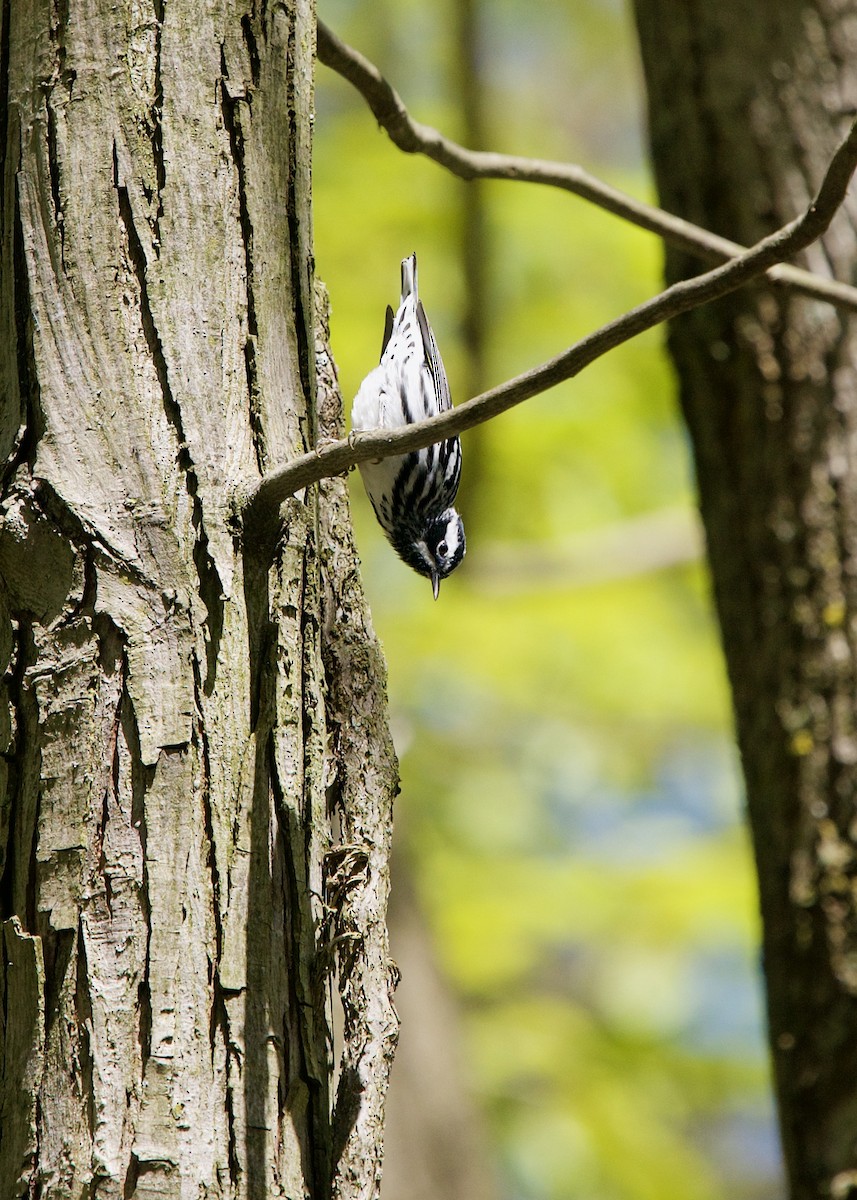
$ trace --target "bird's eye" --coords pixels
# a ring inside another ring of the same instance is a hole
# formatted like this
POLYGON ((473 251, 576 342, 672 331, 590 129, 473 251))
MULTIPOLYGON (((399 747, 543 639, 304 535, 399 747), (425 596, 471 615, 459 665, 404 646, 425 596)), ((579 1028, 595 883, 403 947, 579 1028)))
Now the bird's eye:
POLYGON ((437 554, 442 557, 446 555, 448 551, 448 547, 446 541, 441 541, 437 547, 437 554))

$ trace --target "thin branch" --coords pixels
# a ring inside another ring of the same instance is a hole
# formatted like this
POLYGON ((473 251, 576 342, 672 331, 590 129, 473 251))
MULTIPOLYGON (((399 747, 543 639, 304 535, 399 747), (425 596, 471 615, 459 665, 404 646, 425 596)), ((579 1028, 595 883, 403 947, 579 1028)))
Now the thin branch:
MULTIPOLYGON (((350 82, 363 96, 380 125, 384 128, 396 146, 407 153, 421 153, 465 180, 480 178, 516 180, 556 187, 570 192, 663 238, 668 242, 708 261, 725 261, 744 253, 744 246, 710 232, 654 206, 636 200, 574 165, 496 153, 469 150, 430 127, 413 120, 398 94, 370 61, 338 38, 328 27, 318 20, 318 59, 350 82)), ((794 289, 839 306, 857 311, 857 288, 832 280, 826 280, 806 270, 780 263, 766 272, 769 282, 794 289)))
POLYGON ((817 196, 805 213, 730 261, 696 277, 679 282, 587 336, 554 358, 433 418, 392 431, 367 432, 321 446, 266 474, 238 500, 247 531, 275 514, 283 500, 318 480, 341 473, 362 462, 417 450, 463 432, 572 377, 608 351, 660 323, 736 290, 777 262, 807 247, 826 230, 844 197, 857 163, 857 120, 831 160, 817 196))

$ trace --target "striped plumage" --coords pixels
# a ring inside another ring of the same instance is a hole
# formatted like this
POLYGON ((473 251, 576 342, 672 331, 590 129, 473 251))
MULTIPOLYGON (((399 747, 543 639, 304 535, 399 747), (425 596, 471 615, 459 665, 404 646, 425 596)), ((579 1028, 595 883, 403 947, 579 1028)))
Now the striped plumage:
MULTIPOLYGON (((431 579, 436 599, 440 581, 459 565, 466 551, 462 519, 453 506, 461 474, 461 446, 457 437, 405 455, 360 464, 361 475, 376 515, 398 555, 417 572, 431 579)), ((357 431, 398 428, 434 415, 451 407, 448 382, 435 340, 418 295, 416 254, 402 261, 401 300, 396 314, 388 307, 380 362, 362 383, 352 406, 352 428, 357 431)))

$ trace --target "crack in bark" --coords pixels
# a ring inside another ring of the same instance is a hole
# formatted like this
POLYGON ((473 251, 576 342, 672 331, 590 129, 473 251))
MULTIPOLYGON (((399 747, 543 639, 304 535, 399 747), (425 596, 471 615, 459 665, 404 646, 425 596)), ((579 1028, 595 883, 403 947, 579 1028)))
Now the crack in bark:
POLYGON ((14 915, 20 918, 25 932, 32 933, 35 929, 35 853, 40 801, 38 782, 40 774, 40 757, 38 711, 34 694, 27 684, 26 675, 36 658, 32 624, 28 617, 19 616, 13 627, 13 654, 8 687, 8 702, 14 714, 13 729, 14 747, 11 755, 7 754, 9 795, 18 798, 19 802, 11 805, 5 860, 0 885, 0 915, 4 920, 14 915), (31 813, 19 798, 31 794, 31 813), (21 860, 26 853, 27 866, 22 865, 21 860), (22 883, 26 886, 22 895, 22 883))
POLYGON ((127 236, 129 255, 137 279, 140 301, 140 316, 149 352, 159 381, 165 414, 175 433, 177 444, 177 462, 184 475, 186 490, 192 504, 192 523, 195 533, 193 557, 199 584, 199 593, 207 612, 204 631, 207 661, 206 691, 213 690, 223 619, 223 589, 218 570, 209 549, 209 540, 205 528, 202 504, 198 492, 198 478, 185 435, 180 405, 173 394, 162 342, 154 319, 148 291, 146 257, 134 220, 127 186, 120 182, 117 147, 114 142, 114 183, 117 193, 120 217, 127 236))
POLYGON ((139 1171, 140 1164, 136 1154, 131 1150, 123 1188, 123 1200, 133 1200, 139 1180, 140 1170, 139 1171))
MULTIPOLYGON (((216 1038, 219 1033, 223 1043, 225 1076, 224 1109, 227 1126, 227 1162, 230 1182, 236 1190, 241 1174, 237 1145, 237 1134, 234 1097, 241 1080, 241 1063, 239 1053, 232 1040, 228 1011, 225 1001, 227 993, 215 972, 213 983, 213 998, 209 1034, 212 1056, 214 1060, 216 1038), (237 1078, 233 1079, 233 1071, 237 1072, 237 1078)), ((229 993, 237 996, 238 991, 229 993)))
MULTIPOLYGON (((277 768, 273 729, 269 741, 269 765, 272 795, 287 889, 284 898, 284 943, 291 951, 287 974, 289 1003, 283 1019, 287 1022, 289 1015, 299 1014, 297 1032, 285 1024, 282 1030, 283 1062, 278 1089, 279 1119, 287 1108, 293 1082, 298 1079, 307 1088, 306 1127, 300 1142, 302 1167, 310 1195, 321 1197, 328 1191, 330 1174, 328 1113, 321 1082, 316 1076, 316 1043, 314 1019, 318 998, 304 987, 307 978, 311 989, 315 976, 315 970, 304 971, 306 955, 314 959, 317 948, 306 878, 299 878, 297 856, 302 854, 305 865, 309 862, 308 846, 311 835, 308 818, 306 754, 310 743, 308 701, 314 690, 307 669, 307 627, 302 623, 298 662, 294 664, 297 676, 296 695, 292 698, 301 718, 301 750, 303 755, 300 785, 300 811, 288 806, 277 768), (298 1062, 290 1061, 289 1050, 297 1053, 298 1062)), ((304 542, 296 591, 293 617, 298 620, 307 607, 307 580, 314 551, 310 533, 304 542)))
POLYGON ((99 554, 109 562, 110 569, 119 568, 127 582, 150 590, 156 587, 156 582, 108 541, 101 530, 97 531, 83 521, 73 507, 69 505, 48 480, 36 476, 32 482, 29 498, 35 510, 54 525, 56 529, 84 559, 86 572, 85 593, 88 589, 89 600, 81 600, 80 604, 63 617, 64 622, 70 620, 80 611, 87 611, 96 616, 94 608, 97 588, 96 559, 99 554))
POLYGON ((160 220, 163 214, 163 195, 166 178, 166 169, 163 148, 163 128, 162 124, 163 94, 161 67, 162 59, 161 48, 165 6, 165 0, 153 0, 155 27, 154 62, 154 99, 150 111, 149 139, 152 151, 157 191, 157 204, 151 220, 153 249, 156 257, 160 257, 160 220))
MULTIPOLYGON (((242 102, 251 105, 250 97, 241 88, 231 89, 225 47, 221 43, 221 73, 220 90, 222 117, 229 140, 237 181, 240 226, 244 251, 247 313, 247 337, 244 347, 245 369, 247 383, 250 427, 258 470, 263 473, 269 458, 261 415, 256 348, 258 333, 255 297, 255 268, 253 250, 253 227, 249 212, 246 187, 245 146, 239 107, 242 102)), ((253 36, 248 17, 242 21, 246 39, 253 36)), ((258 54, 255 66, 250 66, 255 76, 258 71, 258 54)), ((256 40, 252 39, 251 64, 256 40)))
POLYGON ((200 696, 201 686, 198 660, 193 656, 195 702, 197 715, 192 736, 198 741, 203 777, 202 797, 204 829, 208 845, 206 859, 211 881, 215 940, 215 961, 210 964, 211 976, 212 1000, 209 1024, 209 1039, 212 1063, 215 1057, 216 1040, 219 1033, 223 1043, 226 1080, 224 1102, 227 1127, 227 1159, 230 1184, 237 1190, 240 1174, 233 1094, 230 1078, 231 1064, 237 1060, 231 1045, 228 1011, 220 978, 220 964, 222 960, 223 928, 221 909, 221 881, 215 853, 215 838, 211 797, 210 751, 200 696))
MULTIPOLYGON (((5 179, 8 144, 9 118, 9 67, 10 43, 11 0, 0 0, 0 180, 5 179)), ((4 244, 6 235, 5 214, 5 205, 0 204, 0 245, 4 244)))
POLYGON ((230 1183, 237 1189, 241 1172, 237 1148, 237 1137, 234 1102, 234 1089, 230 1082, 230 1071, 232 1063, 238 1063, 237 1056, 230 1046, 231 1035, 229 1029, 228 1015, 224 1004, 223 1013, 222 1031, 225 1045, 226 1066, 225 1109, 227 1124, 227 1158, 230 1183))
POLYGON ((313 394, 315 386, 310 323, 313 308, 307 287, 308 279, 312 277, 312 263, 306 263, 306 256, 303 252, 300 222, 300 215, 303 211, 298 195, 298 150, 299 142, 296 109, 296 21, 289 25, 287 49, 287 92, 288 138, 287 218, 289 231, 289 251, 293 298, 295 307, 295 330, 297 345, 299 373, 303 395, 309 400, 306 406, 310 427, 307 432, 308 444, 313 446, 317 441, 317 422, 315 405, 309 401, 313 394))
POLYGON ((267 1191, 268 1162, 266 1109, 270 1072, 267 1056, 269 943, 265 935, 270 921, 270 905, 274 895, 270 843, 271 770, 273 711, 273 640, 270 629, 268 579, 266 571, 259 581, 265 588, 264 604, 257 607, 254 616, 265 623, 254 655, 254 633, 250 638, 252 688, 257 697, 253 726, 255 743, 252 798, 250 802, 248 888, 245 952, 244 1026, 242 1033, 243 1056, 239 1078, 243 1089, 244 1143, 242 1148, 247 1194, 255 1200, 267 1191), (267 892, 267 912, 262 912, 263 897, 267 892))
POLYGON ((87 542, 80 547, 83 577, 80 598, 61 619, 61 623, 70 624, 85 613, 94 613, 97 594, 97 573, 91 543, 87 542))
MULTIPOLYGON (((276 767, 272 733, 270 738, 269 765, 272 794, 278 829, 279 853, 284 866, 286 890, 284 897, 284 945, 292 950, 287 969, 288 1006, 284 1013, 285 1022, 291 1014, 301 1013, 297 1037, 286 1022, 281 1034, 282 1060, 278 1084, 278 1121, 285 1111, 293 1080, 299 1079, 305 1084, 310 1095, 314 1094, 307 1052, 301 979, 301 953, 305 949, 301 929, 303 918, 301 905, 306 903, 306 892, 300 887, 293 856, 303 844, 299 823, 286 804, 276 767), (292 1051, 297 1051, 299 1062, 292 1061, 292 1051)), ((300 1138, 302 1169, 308 1184, 308 1195, 322 1195, 319 1185, 324 1176, 318 1176, 318 1156, 321 1148, 315 1135, 314 1105, 310 1102, 307 1106, 305 1136, 300 1138)))
POLYGON ((210 874, 212 891, 215 937, 215 950, 216 962, 212 964, 213 974, 213 982, 216 986, 219 965, 222 955, 221 881, 214 850, 216 842, 214 830, 211 794, 210 750, 200 695, 201 687, 199 665, 196 656, 193 656, 193 666, 196 718, 192 732, 192 739, 197 744, 202 770, 202 797, 204 830, 208 845, 207 852, 207 864, 210 874))
POLYGON ((15 320, 17 374, 22 427, 19 431, 13 451, 5 466, 2 482, 4 489, 20 465, 26 464, 31 467, 35 459, 36 447, 44 429, 39 400, 40 396, 31 317, 31 302, 19 192, 16 182, 13 209, 13 258, 12 283, 15 320))
POLYGON ((249 13, 241 17, 241 25, 242 33, 248 53, 251 70, 251 81, 254 88, 258 87, 260 78, 260 58, 257 41, 253 30, 251 17, 249 13))
POLYGON ((132 762, 131 797, 131 821, 138 834, 142 859, 139 898, 141 914, 146 927, 146 942, 143 969, 137 992, 137 1007, 139 1015, 138 1040, 141 1056, 141 1080, 145 1075, 146 1066, 151 1056, 152 1011, 150 979, 150 959, 152 928, 149 892, 148 853, 148 833, 145 812, 145 794, 154 777, 156 767, 146 767, 142 762, 142 753, 136 716, 133 701, 127 689, 128 667, 127 659, 123 651, 122 668, 123 685, 120 706, 122 732, 132 762))
POLYGON ((53 0, 50 24, 50 38, 56 48, 53 81, 65 79, 67 81, 76 77, 76 72, 72 72, 68 77, 65 69, 66 59, 66 49, 65 40, 69 17, 69 0, 53 0))
POLYGON ((28 1183, 31 1195, 39 1196, 41 1181, 38 1177, 40 1173, 37 1165, 41 1157, 42 1126, 43 1116, 42 1112, 41 1091, 35 1095, 35 1105, 34 1114, 35 1118, 34 1137, 34 1146, 33 1165, 28 1183))
MULTIPOLYGON (((50 199, 53 205, 54 225, 60 248, 60 265, 65 274, 66 267, 65 244, 65 222, 62 210, 58 137, 56 133, 56 109, 53 102, 53 94, 56 84, 65 79, 66 46, 65 38, 68 21, 68 0, 54 0, 50 17, 50 40, 54 48, 54 66, 46 85, 44 104, 46 111, 48 170, 50 181, 50 199)), ((71 85, 67 83, 68 92, 71 96, 71 85)))
POLYGON ((84 1096, 88 1130, 90 1142, 94 1142, 95 1130, 95 1099, 94 1062, 91 1043, 91 1036, 93 1015, 89 987, 89 973, 87 965, 87 955, 83 927, 82 913, 78 917, 77 934, 77 946, 74 1006, 78 1032, 79 1062, 81 1089, 84 1096))
POLYGON ((118 804, 120 765, 118 739, 121 720, 121 710, 125 692, 125 684, 123 679, 111 727, 108 751, 109 761, 102 796, 101 810, 94 829, 94 841, 95 857, 98 864, 98 871, 103 880, 106 906, 112 921, 113 915, 113 887, 106 858, 104 844, 110 817, 110 806, 111 790, 114 801, 118 804))
MULTIPOLYGON (((203 633, 206 657, 206 677, 202 686, 207 695, 211 695, 215 685, 219 652, 223 629, 224 607, 222 583, 209 547, 209 539, 203 523, 202 506, 197 493, 198 482, 194 471, 187 472, 188 491, 193 501, 192 523, 196 533, 193 555, 199 586, 199 595, 206 607, 206 618, 203 624, 203 633)), ((193 662, 196 669, 196 655, 193 662)))
POLYGON ((18 918, 4 921, 0 933, 0 976, 2 983, 0 998, 0 1027, 4 1032, 3 1084, 6 1091, 1 1145, 4 1165, 11 1173, 3 1176, 2 1183, 14 1188, 14 1195, 35 1200, 42 1195, 42 1178, 40 1158, 42 1115, 39 1092, 44 1078, 44 1031, 39 1021, 44 1015, 43 998, 39 990, 43 983, 43 972, 39 969, 40 943, 37 937, 24 935, 18 918), (26 1062, 14 1035, 8 1037, 10 1029, 26 1040, 26 1062))
POLYGON ((60 262, 63 273, 66 273, 64 222, 60 190, 60 173, 57 137, 57 116, 49 96, 46 100, 46 145, 54 223, 59 244, 60 262))
POLYGON ((57 999, 75 948, 76 935, 74 929, 65 929, 55 930, 49 925, 42 924, 41 934, 43 954, 45 986, 45 1040, 47 1045, 53 1025, 59 1016, 57 999))
POLYGON ((126 234, 130 260, 136 276, 139 291, 141 320, 147 344, 160 386, 165 413, 176 434, 178 443, 178 463, 186 474, 193 466, 183 432, 180 411, 171 388, 163 346, 152 312, 148 292, 146 256, 134 219, 127 186, 121 182, 118 158, 118 147, 114 141, 113 154, 114 184, 117 194, 120 219, 126 234))
POLYGON ((66 71, 66 48, 65 41, 69 15, 68 0, 54 0, 51 13, 49 35, 50 41, 54 49, 53 66, 50 76, 43 81, 45 96, 45 146, 50 187, 49 188, 54 229, 59 250, 59 265, 62 273, 67 274, 65 256, 65 238, 58 139, 58 122, 57 111, 53 98, 57 85, 62 83, 66 86, 69 100, 76 73, 66 71))

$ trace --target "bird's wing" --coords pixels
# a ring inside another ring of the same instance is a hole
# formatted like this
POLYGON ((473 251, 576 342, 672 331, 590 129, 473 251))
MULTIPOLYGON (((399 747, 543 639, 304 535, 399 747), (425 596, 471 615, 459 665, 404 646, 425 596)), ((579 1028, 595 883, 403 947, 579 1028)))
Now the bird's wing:
POLYGON ((430 326, 421 301, 417 301, 416 312, 421 333, 426 360, 428 364, 434 385, 437 402, 438 411, 442 412, 452 407, 450 392, 445 370, 430 326))

